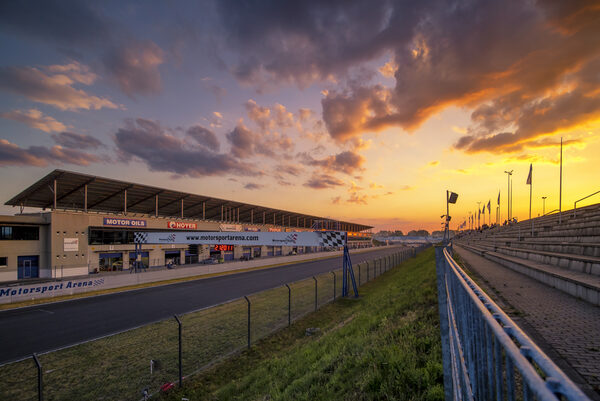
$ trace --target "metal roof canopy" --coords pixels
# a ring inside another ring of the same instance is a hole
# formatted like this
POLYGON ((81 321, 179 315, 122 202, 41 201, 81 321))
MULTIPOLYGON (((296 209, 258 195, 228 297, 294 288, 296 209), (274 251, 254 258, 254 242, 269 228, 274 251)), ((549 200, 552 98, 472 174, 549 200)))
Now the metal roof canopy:
MULTIPOLYGON (((312 220, 334 220, 321 217, 217 198, 144 185, 57 169, 42 178, 5 203, 13 206, 45 208, 54 208, 56 200, 56 208, 127 214, 134 213, 166 217, 190 219, 200 219, 255 224, 272 224, 280 226, 305 227, 304 220, 306 218, 306 227, 310 228, 312 220), (53 193, 56 184, 56 194, 53 193)), ((337 221, 345 231, 361 231, 373 228, 370 226, 341 221, 337 221)))

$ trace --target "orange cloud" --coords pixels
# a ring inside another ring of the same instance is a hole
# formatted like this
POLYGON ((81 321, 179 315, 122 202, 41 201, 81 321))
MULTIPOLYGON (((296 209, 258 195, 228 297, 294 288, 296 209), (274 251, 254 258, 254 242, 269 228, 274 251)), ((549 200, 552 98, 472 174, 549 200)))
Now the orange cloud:
POLYGON ((48 133, 51 132, 57 132, 65 130, 67 126, 50 116, 46 116, 40 111, 36 109, 30 109, 28 110, 14 110, 10 112, 0 113, 0 117, 20 122, 32 127, 48 133))
POLYGON ((119 107, 108 99, 90 95, 83 90, 72 87, 76 81, 63 74, 49 75, 36 68, 30 67, 2 67, 0 70, 0 89, 21 95, 33 101, 51 105, 62 110, 76 110, 80 109, 91 110, 95 110, 103 108, 110 108, 115 109, 119 107))

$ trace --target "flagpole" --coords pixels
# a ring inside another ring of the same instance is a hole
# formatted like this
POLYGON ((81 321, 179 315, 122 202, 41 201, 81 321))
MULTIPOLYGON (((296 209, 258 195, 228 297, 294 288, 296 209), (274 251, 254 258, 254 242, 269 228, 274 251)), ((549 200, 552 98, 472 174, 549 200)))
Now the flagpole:
POLYGON ((561 136, 560 156, 560 174, 559 195, 559 224, 561 224, 562 203, 562 173, 563 153, 563 139, 561 136))

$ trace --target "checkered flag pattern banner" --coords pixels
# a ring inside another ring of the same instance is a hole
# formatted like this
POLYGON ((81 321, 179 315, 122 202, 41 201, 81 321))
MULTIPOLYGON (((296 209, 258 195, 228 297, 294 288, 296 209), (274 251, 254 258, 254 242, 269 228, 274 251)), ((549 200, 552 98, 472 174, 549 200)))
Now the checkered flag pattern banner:
POLYGON ((320 246, 329 247, 340 247, 345 245, 346 241, 345 242, 346 233, 338 231, 328 231, 326 232, 319 232, 320 236, 320 246))
POLYGON ((134 235, 134 239, 136 243, 147 243, 148 237, 148 233, 144 232, 135 232, 134 235))

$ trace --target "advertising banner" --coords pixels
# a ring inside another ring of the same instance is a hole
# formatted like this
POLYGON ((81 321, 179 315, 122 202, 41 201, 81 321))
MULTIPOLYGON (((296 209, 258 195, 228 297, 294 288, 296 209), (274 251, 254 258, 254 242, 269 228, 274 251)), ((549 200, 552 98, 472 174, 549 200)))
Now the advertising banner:
POLYGON ((170 229, 197 229, 197 223, 180 222, 176 221, 168 221, 166 226, 170 229))
POLYGON ((155 244, 221 244, 251 246, 256 245, 279 246, 283 245, 290 246, 307 246, 338 247, 346 245, 346 232, 336 231, 321 231, 317 232, 255 232, 251 233, 245 232, 141 232, 135 232, 135 239, 136 243, 155 244))
POLYGON ((147 225, 145 220, 135 219, 112 218, 106 218, 106 216, 103 220, 103 224, 106 226, 110 226, 131 227, 146 227, 147 225))
POLYGON ((233 224, 220 224, 220 229, 221 231, 230 232, 234 232, 241 231, 242 227, 241 225, 233 224))

